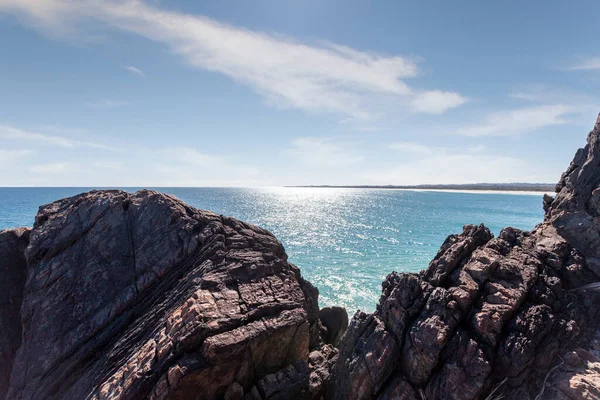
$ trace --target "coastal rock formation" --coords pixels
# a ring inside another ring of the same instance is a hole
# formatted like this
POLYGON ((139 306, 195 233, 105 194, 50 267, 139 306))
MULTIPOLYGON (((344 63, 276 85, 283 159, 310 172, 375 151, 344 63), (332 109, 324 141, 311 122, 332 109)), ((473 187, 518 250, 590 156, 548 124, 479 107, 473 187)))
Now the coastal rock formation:
POLYGON ((298 268, 288 262, 283 247, 269 232, 233 219, 194 209, 173 197, 152 191, 140 191, 133 195, 122 191, 95 191, 41 206, 32 230, 3 231, 0 237, 0 266, 8 279, 2 281, 2 323, 9 328, 2 331, 2 398, 10 375, 7 399, 190 399, 237 398, 255 389, 257 399, 280 398, 268 377, 273 373, 286 391, 295 385, 298 394, 308 398, 310 390, 318 399, 324 387, 321 380, 311 387, 310 378, 317 368, 309 368, 309 356, 323 347, 319 333, 317 290, 301 278, 298 268))
POLYGON ((332 371, 328 392, 331 399, 483 399, 600 398, 599 361, 597 353, 584 349, 600 331, 600 293, 581 287, 600 280, 600 116, 584 150, 580 149, 558 185, 556 198, 544 197, 545 220, 530 233, 507 227, 495 239, 485 226, 467 225, 461 234, 449 236, 427 269, 418 274, 391 273, 383 283, 383 291, 375 314, 356 313, 340 343, 339 356, 332 371))
POLYGON ((600 118, 583 149, 579 151, 556 187, 557 196, 544 196, 545 220, 531 232, 506 227, 496 238, 484 225, 466 225, 462 233, 448 237, 429 266, 419 274, 391 272, 382 284, 382 295, 374 314, 357 311, 348 325, 347 311, 338 307, 318 308, 318 290, 302 277, 272 233, 240 221, 193 208, 171 196, 146 190, 131 194, 119 190, 90 192, 41 206, 32 229, 22 228, 0 232, 0 269, 4 278, 0 284, 0 353, 0 399, 22 400, 53 399, 150 399, 154 400, 203 399, 252 400, 283 399, 516 399, 520 400, 600 398, 600 306, 600 208, 600 118))
POLYGON ((21 344, 22 329, 20 312, 27 271, 25 256, 25 250, 27 246, 30 231, 26 228, 17 228, 0 232, 0 288, 0 399, 4 398, 7 392, 15 354, 21 344))

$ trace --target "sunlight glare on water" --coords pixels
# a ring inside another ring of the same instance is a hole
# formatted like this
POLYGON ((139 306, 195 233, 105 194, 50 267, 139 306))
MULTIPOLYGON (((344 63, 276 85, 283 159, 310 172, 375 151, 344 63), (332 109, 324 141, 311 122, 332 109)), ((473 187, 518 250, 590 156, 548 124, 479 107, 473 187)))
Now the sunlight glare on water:
MULTIPOLYGON (((392 270, 416 272, 426 267, 448 234, 461 232, 463 225, 485 223, 495 235, 506 225, 528 230, 543 220, 542 195, 430 192, 364 189, 276 188, 247 189, 243 188, 160 188, 159 191, 170 193, 196 207, 235 217, 268 229, 284 244, 290 260, 301 268, 303 276, 320 289, 320 305, 343 305, 353 314, 356 309, 373 312, 381 291, 381 282, 392 270)), ((12 189, 0 189, 0 229, 32 224, 39 205, 88 190, 79 188, 16 188, 12 189)))

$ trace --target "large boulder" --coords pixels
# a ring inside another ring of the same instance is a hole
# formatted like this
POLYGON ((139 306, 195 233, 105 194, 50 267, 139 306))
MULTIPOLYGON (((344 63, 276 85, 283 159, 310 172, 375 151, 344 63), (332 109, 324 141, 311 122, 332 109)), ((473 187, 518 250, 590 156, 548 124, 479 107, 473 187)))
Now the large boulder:
MULTIPOLYGON (((15 293, 6 293, 17 308, 22 304, 20 315, 11 307, 11 317, 0 316, 10 322, 9 346, 2 345, 3 355, 11 358, 15 348, 21 345, 14 360, 7 399, 15 400, 36 399, 210 399, 222 397, 232 385, 248 391, 264 377, 294 365, 307 365, 311 344, 309 315, 318 315, 317 291, 301 278, 298 268, 288 262, 282 245, 267 231, 234 219, 195 209, 170 196, 146 190, 131 194, 117 190, 90 192, 41 207, 28 241, 24 231, 1 233, 0 244, 0 266, 10 271, 11 281, 1 282, 15 293), (25 284, 25 257, 28 271, 25 284)), ((304 391, 308 393, 310 370, 305 371, 304 391)), ((10 365, 2 362, 3 380, 10 365)), ((268 397, 263 383, 260 396, 268 397)), ((230 389, 228 397, 234 396, 235 389, 230 389)))

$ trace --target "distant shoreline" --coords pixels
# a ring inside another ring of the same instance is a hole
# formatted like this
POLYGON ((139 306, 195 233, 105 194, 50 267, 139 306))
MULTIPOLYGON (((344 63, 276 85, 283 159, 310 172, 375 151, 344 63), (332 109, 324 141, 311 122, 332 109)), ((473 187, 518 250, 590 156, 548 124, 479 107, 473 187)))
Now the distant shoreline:
POLYGON ((307 185, 285 186, 287 188, 336 188, 359 189, 386 189, 407 190, 426 191, 477 192, 517 192, 554 193, 556 185, 550 184, 513 183, 515 184, 460 184, 438 185, 405 185, 401 186, 393 185, 307 185))

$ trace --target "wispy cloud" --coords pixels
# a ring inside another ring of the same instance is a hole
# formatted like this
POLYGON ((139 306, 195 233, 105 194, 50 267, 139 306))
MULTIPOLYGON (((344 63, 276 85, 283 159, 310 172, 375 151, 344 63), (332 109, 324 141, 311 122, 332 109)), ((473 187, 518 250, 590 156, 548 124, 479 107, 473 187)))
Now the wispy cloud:
POLYGON ((600 57, 588 57, 590 58, 583 59, 578 62, 578 63, 571 66, 567 69, 576 71, 577 70, 600 70, 600 57))
POLYGON ((66 162, 62 162, 58 163, 52 163, 35 165, 31 166, 28 170, 35 173, 47 174, 51 174, 62 173, 69 170, 72 166, 66 162))
MULTIPOLYGON (((157 154, 161 161, 169 160, 169 165, 162 163, 157 163, 163 171, 170 170, 174 167, 180 170, 187 169, 186 175, 196 176, 200 168, 204 171, 208 171, 218 169, 220 175, 235 177, 238 179, 254 179, 260 174, 260 170, 257 166, 235 160, 232 160, 222 155, 216 155, 212 153, 205 153, 191 147, 174 147, 161 150, 155 153, 154 158, 157 154)), ((194 180, 198 181, 197 177, 194 180)))
POLYGON ((66 148, 86 147, 109 150, 112 147, 97 143, 73 139, 61 136, 49 135, 20 129, 4 125, 0 125, 0 139, 34 142, 33 144, 59 147, 66 148))
POLYGON ((13 0, 0 0, 0 11, 15 13, 25 17, 34 26, 54 33, 64 31, 74 20, 93 19, 165 44, 192 66, 205 70, 221 73, 250 86, 274 105, 314 111, 337 112, 361 118, 369 118, 373 112, 369 108, 369 97, 375 95, 392 95, 394 104, 401 104, 406 111, 440 113, 463 104, 465 100, 459 93, 436 91, 422 91, 408 86, 403 80, 418 75, 418 68, 414 59, 407 57, 383 55, 329 43, 309 44, 279 35, 253 31, 221 23, 207 17, 163 10, 147 3, 133 0, 117 1, 82 0, 77 2, 62 0, 30 1, 13 0))
POLYGON ((453 132, 460 135, 475 137, 484 136, 504 136, 517 135, 534 131, 540 128, 548 126, 563 124, 567 122, 565 116, 574 110, 571 106, 559 105, 547 105, 527 107, 489 114, 481 123, 475 125, 457 129, 453 132))
POLYGON ((304 137, 295 139, 291 143, 291 153, 294 157, 307 166, 316 167, 329 166, 327 167, 346 166, 358 163, 364 160, 363 156, 355 152, 354 147, 333 138, 321 137, 304 137))
POLYGON ((0 149, 0 170, 8 169, 10 168, 14 168, 14 163, 22 160, 32 155, 34 152, 30 150, 12 150, 0 149))
POLYGON ((274 184, 265 178, 258 166, 230 157, 226 154, 204 153, 196 149, 187 147, 159 148, 140 148, 130 148, 126 157, 117 152, 105 153, 100 160, 87 152, 73 152, 63 153, 60 160, 50 156, 45 152, 38 157, 35 151, 25 150, 0 150, 0 170, 9 170, 13 173, 0 173, 0 186, 70 186, 99 187, 103 186, 122 187, 144 186, 151 187, 166 186, 170 187, 183 186, 265 186, 274 184))
POLYGON ((432 154, 435 150, 435 148, 424 145, 415 143, 407 142, 401 142, 397 143, 390 144, 390 149, 397 150, 408 153, 412 153, 426 155, 432 154))
POLYGON ((389 148, 406 154, 411 154, 423 157, 423 156, 442 155, 448 155, 460 153, 461 154, 475 154, 480 153, 486 150, 486 147, 482 145, 468 146, 461 146, 460 148, 452 147, 430 146, 412 142, 396 142, 389 145, 389 148))
POLYGON ((467 99, 459 94, 454 92, 447 92, 436 90, 432 91, 428 91, 416 94, 411 103, 414 110, 425 113, 434 114, 441 114, 450 109, 458 107, 466 103, 467 99))
POLYGON ((450 184, 496 182, 504 183, 509 182, 529 182, 552 181, 558 178, 540 174, 532 165, 518 158, 488 154, 454 153, 434 153, 396 165, 389 165, 384 168, 367 170, 361 173, 358 178, 362 182, 368 182, 372 184, 388 185, 392 184, 403 185, 434 184, 450 184))
POLYGON ((105 109, 121 107, 128 106, 129 102, 118 100, 117 100, 106 99, 95 102, 87 103, 84 105, 88 108, 95 109, 105 109))
POLYGON ((128 65, 124 67, 124 69, 130 72, 139 76, 144 77, 145 75, 145 73, 141 70, 140 69, 130 65, 128 65))

